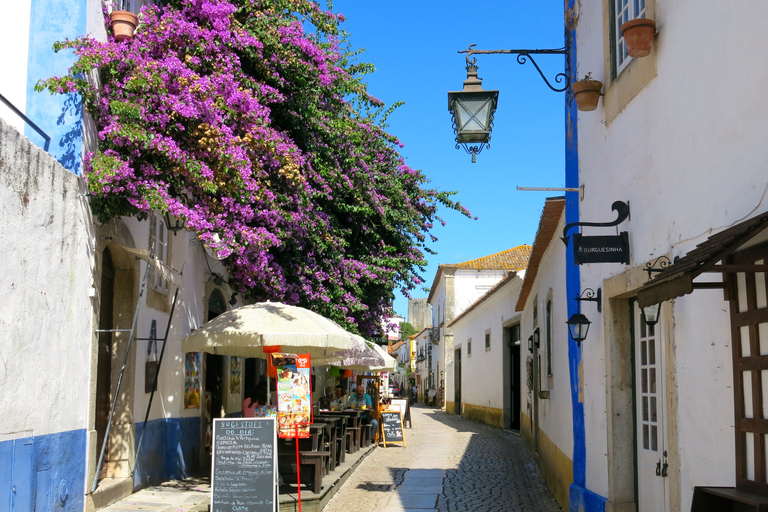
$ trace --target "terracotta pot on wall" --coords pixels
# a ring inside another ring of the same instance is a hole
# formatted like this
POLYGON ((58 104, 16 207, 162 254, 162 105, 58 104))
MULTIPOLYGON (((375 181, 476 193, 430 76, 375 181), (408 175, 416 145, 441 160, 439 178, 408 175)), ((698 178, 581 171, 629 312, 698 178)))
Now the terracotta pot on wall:
POLYGON ((638 18, 624 23, 621 28, 624 39, 627 46, 629 56, 635 58, 644 57, 650 54, 652 43, 655 35, 656 25, 654 20, 642 18, 638 18))
POLYGON ((116 41, 130 40, 133 38, 134 32, 138 24, 138 20, 137 16, 130 12, 126 11, 113 11, 110 15, 114 37, 116 41))
POLYGON ((603 84, 599 81, 590 79, 585 79, 574 82, 572 85, 573 94, 579 111, 592 111, 596 109, 599 101, 603 84))

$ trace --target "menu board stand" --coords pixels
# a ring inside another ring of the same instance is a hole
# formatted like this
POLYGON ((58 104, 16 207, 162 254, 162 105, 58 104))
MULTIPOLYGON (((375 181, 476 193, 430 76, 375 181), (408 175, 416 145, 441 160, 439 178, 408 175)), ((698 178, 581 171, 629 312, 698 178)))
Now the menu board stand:
POLYGON ((278 509, 277 434, 277 426, 274 416, 264 418, 234 418, 214 419, 213 432, 213 449, 211 479, 211 512, 273 512, 278 509))
POLYGON ((383 444, 385 448, 389 444, 402 444, 404 448, 406 445, 403 432, 402 415, 400 410, 385 410, 381 412, 381 421, 383 437, 383 444))

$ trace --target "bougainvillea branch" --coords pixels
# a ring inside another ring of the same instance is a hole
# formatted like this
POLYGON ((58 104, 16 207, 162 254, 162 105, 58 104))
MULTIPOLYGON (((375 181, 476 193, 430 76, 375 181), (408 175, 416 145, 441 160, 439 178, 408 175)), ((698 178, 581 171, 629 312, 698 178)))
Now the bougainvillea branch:
POLYGON ((274 300, 308 307, 368 336, 379 330, 397 287, 406 292, 421 282, 425 245, 439 205, 470 214, 451 198, 451 193, 428 189, 425 175, 407 166, 398 151, 401 143, 386 131, 380 116, 388 112, 380 101, 368 94, 360 78, 371 66, 352 62, 338 27, 343 17, 304 0, 174 0, 162 8, 144 8, 138 29, 132 41, 97 41, 88 37, 57 43, 56 49, 72 48, 79 57, 67 75, 40 81, 37 89, 60 93, 79 93, 99 128, 99 148, 84 159, 84 175, 93 196, 92 208, 101 221, 130 214, 143 218, 153 209, 179 216, 223 260, 237 289, 257 300, 274 300), (98 72, 98 80, 86 79, 98 72))

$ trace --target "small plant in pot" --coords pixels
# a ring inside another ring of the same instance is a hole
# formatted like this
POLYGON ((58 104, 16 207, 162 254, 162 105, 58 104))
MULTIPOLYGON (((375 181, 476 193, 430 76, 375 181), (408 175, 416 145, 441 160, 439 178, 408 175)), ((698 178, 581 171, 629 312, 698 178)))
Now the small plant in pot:
POLYGON ((118 10, 113 10, 110 14, 111 25, 115 40, 118 41, 131 40, 138 25, 138 17, 134 14, 125 10, 120 10, 120 6, 118 3, 118 10))
POLYGON ((596 109, 600 98, 603 85, 600 81, 592 79, 590 72, 584 78, 575 82, 571 86, 577 105, 578 111, 592 111, 596 109))
POLYGON ((654 20, 643 18, 638 18, 622 24, 621 30, 626 44, 629 56, 636 58, 644 57, 650 54, 652 44, 655 34, 656 28, 656 24, 654 20))

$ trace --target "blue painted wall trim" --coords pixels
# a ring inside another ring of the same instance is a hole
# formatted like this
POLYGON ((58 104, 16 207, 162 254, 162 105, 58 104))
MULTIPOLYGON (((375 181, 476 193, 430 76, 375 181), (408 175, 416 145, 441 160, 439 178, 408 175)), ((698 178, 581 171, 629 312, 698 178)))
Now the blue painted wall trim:
MULTIPOLYGON (((82 106, 78 95, 51 95, 47 92, 38 93, 33 90, 38 80, 55 75, 60 76, 65 75, 75 59, 74 53, 68 50, 57 53, 53 52, 53 43, 67 38, 73 39, 86 33, 86 22, 87 0, 32 0, 31 9, 28 64, 26 94, 27 100, 25 114, 52 138, 49 151, 65 168, 80 175, 82 158, 82 106)), ((45 141, 31 127, 25 126, 25 135, 42 148, 45 141)))
MULTIPOLYGON (((199 473, 198 465, 200 444, 200 420, 198 416, 191 418, 170 418, 153 420, 148 422, 137 459, 136 469, 134 475, 134 488, 140 488, 172 479, 182 479, 199 473)), ((136 443, 138 444, 143 428, 143 422, 136 425, 136 443)))
POLYGON ((62 511, 80 511, 84 509, 86 458, 87 437, 85 429, 46 435, 29 437, 0 442, 0 510, 45 512, 62 511))
POLYGON ((604 512, 607 499, 585 488, 574 483, 571 485, 570 492, 570 501, 569 506, 571 512, 594 511, 604 512))
MULTIPOLYGON (((573 455, 573 475, 574 481, 570 489, 570 512, 604 512, 607 499, 586 489, 586 464, 587 460, 584 405, 580 398, 580 390, 583 384, 579 379, 579 370, 582 354, 580 348, 569 334, 568 347, 572 407, 574 448, 573 455)), ((578 129, 578 112, 570 90, 567 95, 565 112, 566 130, 565 187, 579 188, 578 129)), ((568 317, 579 312, 579 302, 573 299, 581 294, 580 268, 574 262, 572 244, 566 251, 566 287, 568 310, 568 317)), ((570 41, 569 56, 571 64, 570 75, 572 81, 577 80, 577 51, 576 30, 572 14, 575 8, 575 0, 568 0, 566 4, 565 21, 566 38, 570 41)), ((579 221, 579 192, 566 192, 565 220, 566 224, 579 221)))

